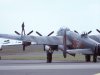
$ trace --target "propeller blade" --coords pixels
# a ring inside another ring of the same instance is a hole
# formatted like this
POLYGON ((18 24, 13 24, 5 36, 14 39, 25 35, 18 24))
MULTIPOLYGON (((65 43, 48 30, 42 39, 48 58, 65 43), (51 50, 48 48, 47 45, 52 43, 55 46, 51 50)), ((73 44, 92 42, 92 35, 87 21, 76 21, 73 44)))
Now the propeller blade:
POLYGON ((48 36, 52 35, 54 32, 53 30, 52 32, 47 35, 48 36))
POLYGON ((100 30, 99 29, 95 29, 99 32, 100 34, 100 30))
POLYGON ((93 31, 90 31, 86 34, 89 34, 93 31))
POLYGON ((19 32, 15 31, 15 32, 17 35, 21 35, 19 32))
POLYGON ((29 34, 33 33, 33 30, 31 31, 26 35, 31 35, 29 34))
POLYGON ((40 34, 40 33, 36 31, 36 33, 40 36, 42 36, 42 34, 40 34))
POLYGON ((74 31, 75 33, 79 33, 75 30, 74 31))

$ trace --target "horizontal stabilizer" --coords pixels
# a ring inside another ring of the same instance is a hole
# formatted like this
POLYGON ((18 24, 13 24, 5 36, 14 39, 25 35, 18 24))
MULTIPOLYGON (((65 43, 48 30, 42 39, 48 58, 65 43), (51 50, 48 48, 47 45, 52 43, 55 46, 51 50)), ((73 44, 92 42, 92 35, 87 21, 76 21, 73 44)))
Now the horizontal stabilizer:
POLYGON ((92 50, 90 49, 70 49, 72 50, 67 50, 68 53, 73 54, 93 54, 92 50))

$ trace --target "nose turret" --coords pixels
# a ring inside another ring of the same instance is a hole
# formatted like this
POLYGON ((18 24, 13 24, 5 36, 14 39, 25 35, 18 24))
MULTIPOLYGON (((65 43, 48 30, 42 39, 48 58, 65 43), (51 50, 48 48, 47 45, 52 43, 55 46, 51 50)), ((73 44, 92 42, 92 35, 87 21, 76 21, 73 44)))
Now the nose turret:
POLYGON ((58 36, 64 36, 65 30, 67 31, 71 31, 70 30, 69 28, 60 28, 57 33, 58 36))

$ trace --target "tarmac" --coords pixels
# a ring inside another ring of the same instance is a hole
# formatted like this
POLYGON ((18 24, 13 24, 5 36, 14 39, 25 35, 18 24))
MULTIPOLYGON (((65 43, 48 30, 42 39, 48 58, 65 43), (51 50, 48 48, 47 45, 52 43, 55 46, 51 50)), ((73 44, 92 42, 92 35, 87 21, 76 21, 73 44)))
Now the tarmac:
POLYGON ((100 64, 99 62, 95 63, 89 63, 79 62, 81 63, 77 62, 79 63, 73 62, 74 63, 70 62, 54 61, 51 63, 46 63, 45 60, 0 60, 0 75, 100 75, 100 64))
MULTIPOLYGON (((75 60, 71 61, 67 61, 69 60, 64 61, 58 60, 60 61, 55 60, 54 59, 52 63, 46 63, 46 60, 14 60, 8 59, 10 60, 6 59, 7 60, 2 59, 4 60, 0 60, 0 75, 100 75, 100 61, 96 62, 97 63, 89 62, 91 63, 87 63, 84 61, 78 61, 80 60, 76 61, 78 60, 74 61, 75 60)), ((39 55, 45 56, 45 53, 43 52, 41 53, 40 51, 38 51, 39 53, 35 52, 38 50, 42 49, 42 51, 43 51, 43 47, 44 46, 33 46, 27 47, 25 52, 22 51, 22 46, 5 46, 7 47, 3 47, 3 51, 0 52, 0 55, 13 55, 11 56, 15 55, 22 56, 23 53, 25 57, 26 56, 38 56, 36 55, 40 56, 39 55)), ((56 51, 55 53, 57 53, 56 51)))

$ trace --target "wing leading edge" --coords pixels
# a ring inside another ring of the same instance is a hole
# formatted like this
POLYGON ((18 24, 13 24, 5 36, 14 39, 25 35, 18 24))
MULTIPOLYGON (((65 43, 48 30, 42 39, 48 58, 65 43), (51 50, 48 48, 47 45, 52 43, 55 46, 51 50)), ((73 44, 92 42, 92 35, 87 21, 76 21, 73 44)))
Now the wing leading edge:
MULTIPOLYGON (((9 39, 17 40, 29 42, 35 42, 36 44, 40 44, 43 45, 41 44, 52 45, 63 45, 63 37, 61 36, 32 36, 22 35, 24 36, 20 35, 14 35, 4 34, 0 34, 0 38, 4 38, 9 39)), ((67 44, 70 44, 69 40, 68 42, 67 40, 67 44)))
POLYGON ((4 34, 0 34, 0 38, 10 39, 14 40, 18 40, 22 41, 22 37, 19 35, 14 35, 4 34))

